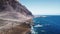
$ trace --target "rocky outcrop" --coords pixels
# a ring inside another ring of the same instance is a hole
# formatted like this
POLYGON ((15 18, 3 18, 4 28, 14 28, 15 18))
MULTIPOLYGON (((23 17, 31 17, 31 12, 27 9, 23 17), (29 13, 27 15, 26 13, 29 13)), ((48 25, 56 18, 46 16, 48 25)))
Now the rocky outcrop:
POLYGON ((32 20, 33 16, 31 12, 24 6, 21 4, 16 0, 0 0, 0 34, 32 34, 30 33, 31 27, 30 25, 32 24, 32 20))

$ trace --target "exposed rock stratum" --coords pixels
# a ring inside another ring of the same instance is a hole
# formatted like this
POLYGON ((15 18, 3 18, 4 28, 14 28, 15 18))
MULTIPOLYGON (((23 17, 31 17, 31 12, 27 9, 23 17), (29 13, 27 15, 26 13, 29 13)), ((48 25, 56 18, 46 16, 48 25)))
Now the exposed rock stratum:
POLYGON ((16 0, 0 0, 0 34, 32 34, 30 33, 31 27, 30 25, 32 24, 32 20, 33 16, 31 12, 24 6, 16 0))

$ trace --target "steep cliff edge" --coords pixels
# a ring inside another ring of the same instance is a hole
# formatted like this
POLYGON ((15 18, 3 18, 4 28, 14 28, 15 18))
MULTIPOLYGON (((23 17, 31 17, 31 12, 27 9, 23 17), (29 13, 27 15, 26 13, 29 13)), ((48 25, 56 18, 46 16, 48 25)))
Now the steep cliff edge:
POLYGON ((26 7, 21 4, 16 0, 0 0, 0 34, 29 34, 27 33, 31 31, 30 30, 31 26, 30 26, 32 22, 33 15, 32 14, 26 7))

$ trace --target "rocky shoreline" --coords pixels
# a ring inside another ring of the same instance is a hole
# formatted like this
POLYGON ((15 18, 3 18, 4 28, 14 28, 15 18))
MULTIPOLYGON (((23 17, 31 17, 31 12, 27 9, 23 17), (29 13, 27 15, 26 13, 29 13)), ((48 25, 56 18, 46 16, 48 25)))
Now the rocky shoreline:
POLYGON ((0 0, 0 34, 32 34, 30 32, 31 28, 30 24, 31 25, 33 21, 32 22, 33 17, 32 13, 24 6, 16 0, 0 0))

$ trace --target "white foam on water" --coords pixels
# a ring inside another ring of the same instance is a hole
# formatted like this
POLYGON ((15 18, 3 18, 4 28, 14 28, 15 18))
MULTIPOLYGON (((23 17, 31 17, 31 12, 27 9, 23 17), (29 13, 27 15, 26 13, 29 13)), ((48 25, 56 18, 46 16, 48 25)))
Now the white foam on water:
POLYGON ((34 27, 43 27, 43 25, 37 24, 39 25, 35 25, 34 27))

